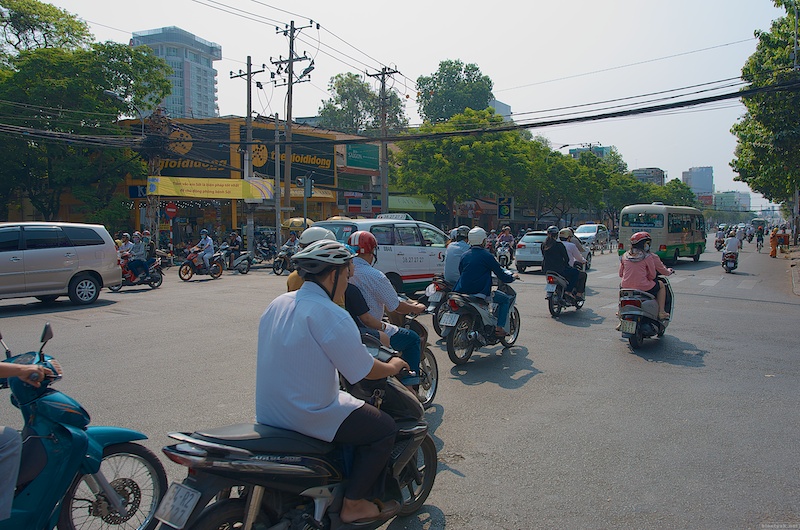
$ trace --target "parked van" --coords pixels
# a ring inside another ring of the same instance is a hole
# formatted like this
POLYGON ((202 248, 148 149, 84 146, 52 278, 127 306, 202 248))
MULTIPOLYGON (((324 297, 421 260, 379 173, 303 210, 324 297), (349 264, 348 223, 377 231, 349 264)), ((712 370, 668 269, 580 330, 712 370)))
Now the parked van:
POLYGON ((96 301, 102 287, 121 284, 122 278, 115 243, 103 225, 50 222, 0 223, 0 299, 27 297, 32 296, 44 302, 51 302, 60 296, 68 296, 74 304, 90 304, 96 301))
POLYGON ((617 252, 621 255, 630 248, 630 238, 635 232, 644 231, 649 232, 652 238, 651 251, 656 253, 665 262, 675 263, 679 257, 691 257, 694 261, 698 261, 706 246, 706 236, 705 223, 702 213, 695 208, 679 206, 671 206, 660 203, 628 205, 620 213, 619 243, 617 252))

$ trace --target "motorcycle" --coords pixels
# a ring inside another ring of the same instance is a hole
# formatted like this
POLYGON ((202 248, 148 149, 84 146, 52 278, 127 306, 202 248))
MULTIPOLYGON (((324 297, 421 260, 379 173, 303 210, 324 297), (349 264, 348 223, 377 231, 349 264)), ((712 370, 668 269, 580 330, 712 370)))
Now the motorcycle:
POLYGON ((665 310, 671 315, 669 320, 658 320, 659 309, 656 297, 647 292, 634 289, 620 289, 619 306, 620 330, 623 338, 628 338, 630 346, 635 349, 640 347, 643 343, 644 338, 656 336, 661 338, 664 334, 673 314, 673 306, 674 294, 667 278, 659 276, 657 281, 661 281, 667 293, 665 305, 665 310))
POLYGON ((273 271, 275 275, 282 275, 284 271, 288 270, 290 273, 295 269, 291 262, 291 256, 297 251, 297 247, 284 244, 273 261, 273 271))
MULTIPOLYGON (((419 368, 419 375, 420 381, 417 396, 425 409, 430 407, 438 389, 438 364, 434 355, 429 346, 428 337, 428 331, 425 326, 416 320, 418 315, 413 315, 409 314, 403 315, 391 311, 388 315, 388 319, 392 324, 409 329, 415 332, 420 336, 421 342, 421 354, 419 368)), ((421 314, 427 314, 427 311, 421 314)))
POLYGON ((752 243, 753 238, 754 234, 750 233, 751 234, 747 234, 746 238, 748 243, 752 243))
POLYGON ((259 264, 266 261, 270 261, 274 259, 277 255, 277 249, 274 244, 268 243, 259 243, 256 247, 253 257, 254 261, 259 264))
POLYGON ((108 287, 112 292, 118 292, 124 286, 148 285, 153 289, 160 287, 163 282, 163 272, 161 266, 161 259, 157 257, 147 261, 148 265, 148 270, 146 276, 140 280, 128 267, 128 263, 132 257, 130 253, 124 252, 118 260, 122 271, 123 283, 108 287))
MULTIPOLYGON (((384 525, 387 521, 345 524, 338 518, 342 503, 348 456, 348 447, 323 441, 291 431, 260 424, 240 424, 190 433, 173 432, 168 435, 179 443, 162 448, 172 462, 188 467, 188 474, 182 483, 172 483, 155 516, 171 528, 188 528, 192 530, 228 528, 315 529, 337 530, 352 529, 373 529, 384 525)), ((378 381, 364 381, 351 385, 345 381, 343 385, 348 392, 370 401, 393 417, 398 424, 398 433, 386 468, 383 500, 395 499, 402 504, 399 516, 409 516, 421 507, 432 490, 437 468, 437 450, 425 421, 423 408, 418 399, 394 377, 378 381)), ((373 357, 386 361, 393 355, 374 338, 365 336, 364 341, 373 357)))
POLYGON ((545 292, 549 311, 552 317, 558 317, 564 308, 570 307, 574 307, 579 311, 583 306, 585 301, 577 298, 566 291, 568 280, 559 274, 552 271, 546 271, 546 277, 545 292))
POLYGON ((504 241, 498 245, 496 252, 496 257, 501 267, 506 268, 510 265, 512 260, 511 255, 511 248, 508 242, 504 241))
POLYGON ((721 264, 724 269, 726 273, 730 273, 738 267, 738 254, 733 252, 724 252, 721 264))
POLYGON ((721 251, 724 245, 724 239, 717 238, 716 240, 715 238, 715 248, 717 251, 721 251))
POLYGON ((448 355, 451 361, 457 365, 466 364, 476 348, 483 346, 493 346, 499 342, 505 347, 511 347, 516 341, 519 335, 520 325, 520 316, 515 304, 516 292, 507 284, 499 282, 497 289, 512 297, 508 318, 510 333, 505 336, 496 336, 495 329, 497 324, 496 309, 496 304, 487 302, 484 298, 459 293, 451 292, 447 300, 448 311, 441 315, 439 322, 442 329, 442 337, 446 339, 448 355))
POLYGON ((6 358, 3 362, 41 365, 53 372, 37 388, 15 377, 0 379, 0 388, 11 388, 11 403, 21 411, 24 420, 22 457, 10 518, 0 522, 1 530, 38 529, 52 530, 57 525, 60 530, 82 528, 97 525, 106 528, 121 526, 150 530, 157 524, 154 513, 166 490, 167 482, 164 468, 154 453, 134 442, 148 438, 144 434, 126 428, 105 426, 89 426, 90 416, 76 400, 52 388, 52 384, 64 376, 57 359, 43 353, 44 346, 54 335, 48 322, 41 336, 41 346, 39 350, 13 356, 0 335, 0 344, 5 350, 6 358))
POLYGON ((447 311, 447 307, 445 303, 448 295, 451 291, 453 286, 449 283, 445 281, 443 275, 434 275, 432 283, 427 286, 425 290, 425 296, 427 304, 427 308, 426 312, 433 315, 432 321, 434 330, 439 337, 442 337, 442 330, 439 321, 441 314, 447 311))
POLYGON ((213 280, 221 276, 225 267, 225 262, 220 251, 215 252, 209 260, 209 267, 206 271, 205 263, 198 247, 193 247, 189 252, 187 258, 180 266, 178 272, 180 278, 184 281, 188 281, 196 274, 209 274, 213 280))
POLYGON ((233 261, 232 266, 227 266, 230 261, 229 256, 233 252, 229 250, 229 244, 226 242, 220 246, 219 250, 228 270, 235 270, 242 274, 247 274, 250 270, 252 264, 254 260, 250 253, 246 251, 241 252, 238 258, 233 261))

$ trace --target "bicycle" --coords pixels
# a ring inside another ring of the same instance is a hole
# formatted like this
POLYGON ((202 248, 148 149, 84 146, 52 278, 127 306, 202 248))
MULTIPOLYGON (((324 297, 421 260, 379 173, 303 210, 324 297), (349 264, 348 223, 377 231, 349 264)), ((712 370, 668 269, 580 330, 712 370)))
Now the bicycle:
POLYGON ((764 242, 763 237, 761 238, 757 238, 756 247, 758 252, 760 253, 763 248, 764 244, 764 242))

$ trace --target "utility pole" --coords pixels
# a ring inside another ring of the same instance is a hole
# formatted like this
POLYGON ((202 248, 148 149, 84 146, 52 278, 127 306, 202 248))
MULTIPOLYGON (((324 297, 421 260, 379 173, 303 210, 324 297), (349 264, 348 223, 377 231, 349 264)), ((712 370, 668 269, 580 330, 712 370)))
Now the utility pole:
POLYGON ((278 249, 282 245, 281 237, 281 212, 280 199, 281 195, 280 156, 280 147, 279 142, 280 134, 278 126, 279 124, 279 116, 276 112, 274 126, 274 135, 275 143, 274 150, 275 158, 274 166, 275 177, 274 184, 275 212, 275 244, 278 249))
POLYGON ((380 172, 381 190, 381 213, 388 213, 389 209, 388 186, 388 157, 386 137, 387 137, 387 113, 388 99, 386 95, 386 77, 398 73, 398 71, 384 66, 380 73, 366 74, 371 77, 379 77, 381 82, 379 98, 381 125, 381 138, 379 168, 380 172))

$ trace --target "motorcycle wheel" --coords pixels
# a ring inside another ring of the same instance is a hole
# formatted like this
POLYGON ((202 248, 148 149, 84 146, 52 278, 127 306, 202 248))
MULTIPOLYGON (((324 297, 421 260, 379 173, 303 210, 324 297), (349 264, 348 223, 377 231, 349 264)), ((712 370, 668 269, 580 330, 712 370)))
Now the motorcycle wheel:
POLYGON ((629 337, 629 343, 632 349, 637 349, 642 346, 644 338, 640 328, 637 324, 636 332, 629 337))
POLYGON ((516 341, 519 335, 520 327, 520 316, 517 307, 515 306, 509 315, 509 322, 510 334, 499 340, 504 347, 511 347, 516 341))
POLYGON ((179 267, 178 274, 181 280, 186 281, 190 280, 194 274, 194 270, 192 266, 188 263, 184 263, 179 267))
MULTIPOLYGON (((192 530, 227 530, 243 527, 246 513, 246 500, 241 498, 235 498, 233 499, 225 499, 211 504, 203 510, 197 522, 192 526, 192 530)), ((272 525, 272 522, 261 512, 256 519, 256 525, 261 526, 272 525)))
POLYGON ((499 265, 500 263, 501 267, 506 268, 508 267, 508 258, 504 256, 501 256, 499 260, 499 265))
POLYGON ((282 275, 285 269, 285 265, 284 260, 283 258, 277 259, 279 258, 276 258, 273 263, 273 273, 278 276, 282 275))
POLYGON ((163 276, 160 271, 157 270, 152 272, 150 276, 150 280, 147 284, 152 288, 150 289, 155 289, 161 286, 163 282, 163 276))
POLYGON ((113 292, 119 292, 121 289, 123 285, 121 282, 120 284, 113 286, 109 286, 109 290, 110 290, 113 292))
POLYGON ((439 322, 441 315, 447 312, 447 308, 442 301, 437 307, 433 314, 432 323, 434 330, 439 337, 442 337, 442 331, 441 326, 439 322))
POLYGON ((435 357, 430 348, 426 347, 422 352, 419 369, 420 384, 416 394, 425 409, 430 407, 436 394, 438 387, 438 365, 435 357))
POLYGON ((465 364, 471 356, 475 347, 475 343, 468 338, 468 334, 473 330, 473 316, 464 314, 460 316, 454 328, 447 336, 447 349, 449 358, 454 364, 459 365, 465 364))
POLYGON ((525 273, 526 267, 527 266, 523 266, 517 265, 517 270, 520 274, 525 273))
POLYGON ((250 261, 248 260, 243 261, 245 262, 240 263, 237 267, 237 271, 241 274, 247 274, 250 270, 250 261))
POLYGON ((77 476, 65 494, 57 525, 59 530, 73 530, 85 528, 112 528, 146 530, 152 530, 159 523, 153 516, 167 488, 167 480, 165 471, 157 456, 144 447, 134 443, 123 443, 109 446, 105 448, 100 469, 103 475, 122 498, 127 514, 123 516, 114 510, 102 494, 94 494, 86 482, 86 475, 77 476))
POLYGON ((557 317, 561 314, 562 308, 560 301, 563 295, 563 290, 559 285, 548 300, 548 308, 550 313, 552 317, 557 317))
POLYGON ((426 434, 415 455, 407 464, 401 474, 399 482, 403 497, 402 506, 397 516, 408 516, 416 512, 424 503, 432 490, 437 470, 437 453, 435 444, 430 434, 426 434))
POLYGON ((219 262, 215 262, 210 265, 209 275, 210 275, 212 279, 216 279, 222 276, 223 270, 223 266, 219 262))

